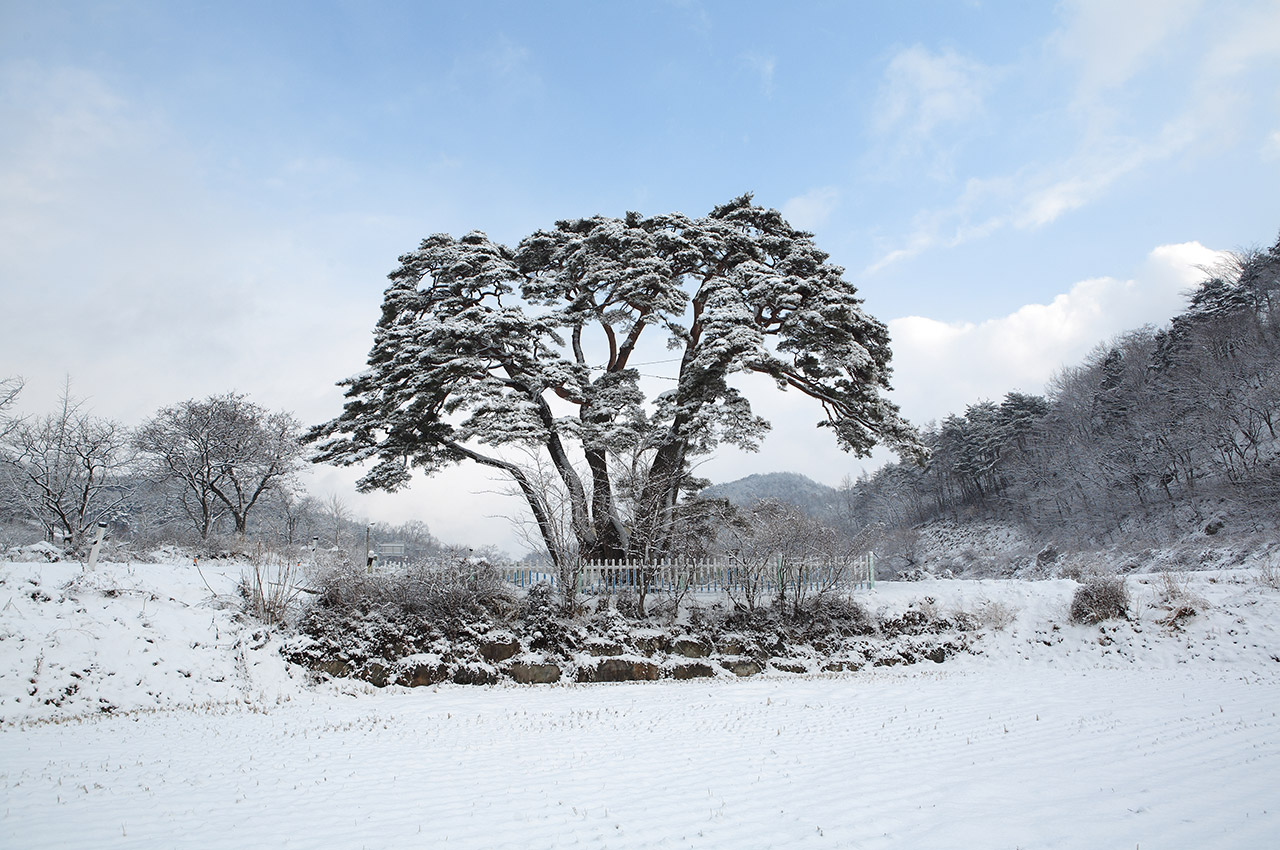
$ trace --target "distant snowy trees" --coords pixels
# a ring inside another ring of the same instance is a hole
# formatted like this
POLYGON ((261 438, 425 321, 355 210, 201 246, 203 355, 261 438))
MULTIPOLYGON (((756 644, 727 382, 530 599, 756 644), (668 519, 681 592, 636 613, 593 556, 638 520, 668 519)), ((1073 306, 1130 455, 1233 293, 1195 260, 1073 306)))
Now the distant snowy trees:
POLYGON ((747 194, 694 219, 681 214, 566 220, 526 238, 513 250, 479 234, 430 236, 391 274, 366 371, 344 382, 348 399, 340 416, 310 432, 318 461, 345 464, 376 462, 360 486, 392 490, 406 485, 413 465, 430 473, 464 460, 505 472, 520 490, 550 554, 561 564, 572 558, 655 558, 670 554, 678 531, 680 497, 691 485, 691 462, 722 442, 753 449, 768 427, 730 380, 735 373, 757 373, 817 401, 840 447, 861 456, 879 441, 914 459, 925 455, 917 434, 888 399, 890 348, 885 326, 864 312, 855 289, 806 233, 793 229, 778 212, 755 205, 747 194), (659 334, 669 346, 673 387, 650 399, 642 389, 641 343, 659 334), (553 470, 551 491, 516 458, 530 449, 553 470), (567 509, 570 541, 564 541, 555 518, 561 505, 567 509))
POLYGON ((103 521, 139 540, 184 540, 175 522, 194 530, 199 541, 207 541, 225 520, 241 538, 247 531, 250 512, 267 506, 271 529, 290 542, 314 512, 313 503, 293 492, 302 465, 301 424, 289 414, 269 411, 234 392, 164 408, 137 429, 94 415, 65 387, 56 412, 42 416, 12 417, 10 411, 23 383, 18 379, 0 380, 0 524, 19 539, 31 539, 20 529, 37 526, 46 540, 80 551, 90 531, 103 521))
POLYGON ((1011 393, 1000 403, 980 402, 928 429, 923 437, 933 454, 927 469, 896 463, 846 488, 854 525, 882 524, 899 528, 934 518, 981 518, 1017 523, 1039 533, 1087 542, 1103 542, 1123 527, 1172 528, 1178 522, 1204 522, 1213 514, 1226 511, 1250 528, 1274 525, 1280 493, 1280 243, 1237 256, 1225 267, 1215 270, 1189 294, 1188 307, 1164 328, 1145 327, 1124 334, 1099 348, 1081 364, 1062 371, 1049 385, 1047 397, 1011 393))
POLYGON ((320 535, 352 547, 352 557, 363 563, 365 538, 402 543, 411 558, 439 555, 445 548, 421 521, 392 526, 355 516, 336 495, 323 502, 305 493, 298 475, 305 466, 300 424, 291 414, 270 410, 234 392, 164 407, 135 429, 95 415, 66 388, 55 412, 45 415, 16 416, 13 409, 24 385, 20 378, 0 379, 0 553, 8 546, 44 539, 74 553, 83 553, 98 522, 108 522, 110 539, 143 547, 164 543, 188 544, 219 553, 252 546, 291 547, 308 544, 320 535))

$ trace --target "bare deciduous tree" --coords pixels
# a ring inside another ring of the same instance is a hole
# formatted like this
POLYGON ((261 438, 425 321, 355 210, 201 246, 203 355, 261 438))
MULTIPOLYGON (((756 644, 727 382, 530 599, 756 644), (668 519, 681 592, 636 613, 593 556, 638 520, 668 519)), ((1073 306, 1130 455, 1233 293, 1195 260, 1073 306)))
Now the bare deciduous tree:
POLYGON ((199 401, 191 400, 161 410, 138 430, 136 447, 150 459, 155 475, 182 482, 188 514, 203 538, 207 537, 218 514, 225 510, 233 519, 237 535, 246 534, 248 514, 266 494, 288 482, 302 466, 301 424, 288 413, 270 411, 249 401, 241 394, 229 393, 199 401))
POLYGON ((775 589, 778 608, 783 611, 789 603, 797 614, 807 598, 816 593, 824 593, 837 586, 844 577, 838 567, 845 562, 832 556, 848 553, 840 550, 840 536, 832 529, 806 514, 796 506, 773 499, 761 499, 746 510, 739 519, 727 528, 725 537, 731 544, 731 554, 737 569, 731 592, 735 604, 752 611, 761 604, 770 588, 775 589))
POLYGON ((319 510, 318 504, 314 498, 287 487, 277 488, 276 501, 281 521, 282 535, 287 546, 292 546, 299 541, 299 535, 308 523, 313 521, 319 510))
POLYGON ((1 446, 21 420, 11 417, 9 413, 24 385, 23 380, 19 377, 11 377, 0 380, 0 444, 1 446))
POLYGON ((56 542, 60 533, 69 549, 80 550, 89 530, 112 515, 127 499, 130 489, 123 476, 130 464, 128 430, 119 423, 95 417, 82 410, 82 402, 71 396, 69 381, 63 392, 58 413, 16 422, 8 427, 7 446, 3 465, 12 495, 31 517, 40 523, 49 542, 56 542))
POLYGON ((321 511, 333 526, 333 544, 336 548, 340 543, 340 537, 343 525, 352 519, 352 512, 346 501, 338 493, 332 493, 324 499, 321 505, 321 511))

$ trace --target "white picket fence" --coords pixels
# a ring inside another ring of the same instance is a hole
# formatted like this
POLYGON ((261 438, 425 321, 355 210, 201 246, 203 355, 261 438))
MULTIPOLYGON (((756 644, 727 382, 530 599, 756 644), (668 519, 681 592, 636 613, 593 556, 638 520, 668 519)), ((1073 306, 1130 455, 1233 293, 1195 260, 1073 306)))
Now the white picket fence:
MULTIPOLYGON (((687 592, 697 594, 726 594, 751 586, 755 592, 774 595, 782 585, 792 589, 799 587, 807 592, 836 587, 844 589, 873 588, 875 583, 875 556, 869 552, 857 556, 814 558, 786 561, 772 558, 769 563, 746 564, 732 558, 689 561, 673 561, 651 564, 616 561, 582 563, 574 573, 580 592, 609 594, 628 589, 646 588, 648 592, 687 592)), ((561 579, 555 567, 548 564, 535 565, 515 564, 495 567, 503 578, 522 590, 544 581, 556 587, 561 579)))

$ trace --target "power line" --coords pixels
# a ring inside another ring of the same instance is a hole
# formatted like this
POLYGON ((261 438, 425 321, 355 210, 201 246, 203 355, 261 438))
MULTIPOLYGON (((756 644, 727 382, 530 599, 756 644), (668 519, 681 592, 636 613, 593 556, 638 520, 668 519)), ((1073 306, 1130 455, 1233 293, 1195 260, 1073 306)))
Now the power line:
MULTIPOLYGON (((670 358, 668 359, 656 360, 637 363, 629 363, 628 367, 655 365, 678 362, 684 358, 670 358)), ((606 365, 598 365, 589 367, 593 371, 606 369, 606 365)), ((646 376, 649 377, 657 377, 655 376, 646 376)))

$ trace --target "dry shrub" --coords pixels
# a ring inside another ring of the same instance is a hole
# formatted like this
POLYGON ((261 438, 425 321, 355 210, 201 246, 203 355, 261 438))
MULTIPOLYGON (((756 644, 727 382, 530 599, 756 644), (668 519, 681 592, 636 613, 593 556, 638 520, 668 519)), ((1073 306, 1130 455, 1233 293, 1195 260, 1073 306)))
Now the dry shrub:
POLYGON ((1069 617, 1072 622, 1083 624, 1096 624, 1109 619, 1127 619, 1130 599, 1124 579, 1118 576, 1095 575, 1086 578, 1075 593, 1071 603, 1069 617))
POLYGON ((1160 620, 1167 625, 1177 625, 1182 621, 1194 617, 1211 606, 1203 597, 1189 591, 1183 579, 1176 573, 1167 571, 1159 574, 1157 589, 1157 604, 1168 613, 1160 620))
POLYGON ((250 560, 250 566, 240 579, 239 590, 247 613, 259 620, 270 625, 283 623, 294 605, 304 591, 301 564, 278 553, 259 551, 250 560))
POLYGON ((1269 556, 1259 564, 1257 572, 1257 579, 1260 584, 1275 590, 1280 590, 1280 565, 1275 557, 1269 556))
POLYGON ((985 600, 976 608, 975 615, 978 621, 983 627, 998 631, 1005 629, 1015 621, 1018 611, 1016 607, 994 600, 985 600))

